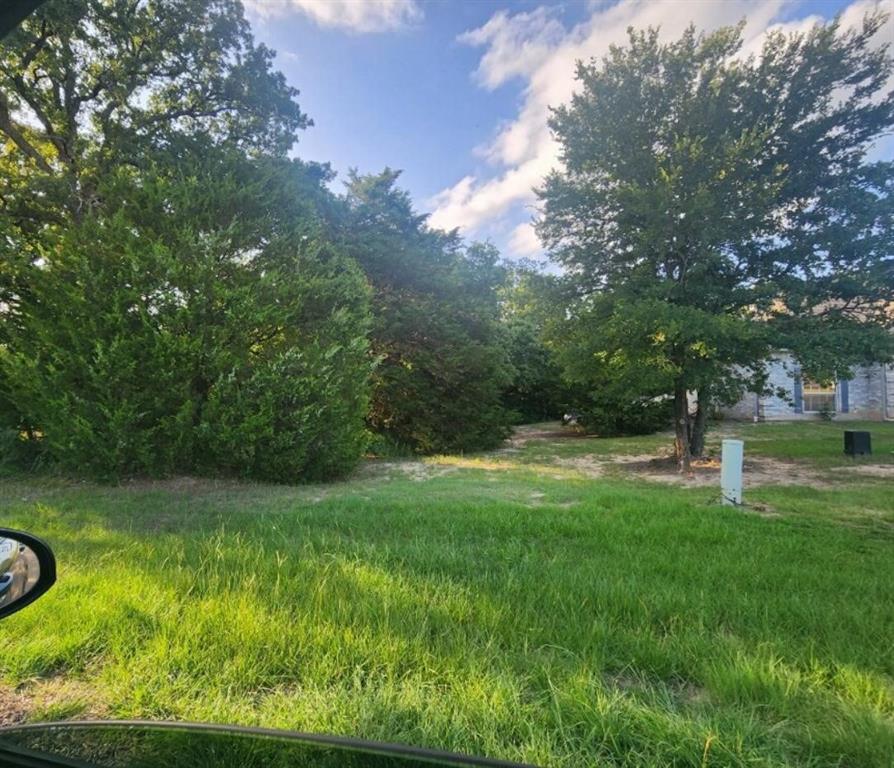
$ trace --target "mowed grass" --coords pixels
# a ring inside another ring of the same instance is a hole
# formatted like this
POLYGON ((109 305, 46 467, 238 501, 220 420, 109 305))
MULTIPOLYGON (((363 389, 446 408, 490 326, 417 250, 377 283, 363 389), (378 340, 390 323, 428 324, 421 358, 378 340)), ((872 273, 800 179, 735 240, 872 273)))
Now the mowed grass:
MULTIPOLYGON (((0 672, 8 718, 21 714, 31 720, 91 716, 210 721, 315 731, 402 742, 555 766, 891 766, 894 762, 894 486, 885 476, 857 475, 841 457, 841 424, 739 426, 751 455, 794 458, 830 472, 837 482, 827 487, 762 487, 748 492, 758 511, 719 507, 708 489, 656 484, 620 474, 593 480, 553 460, 569 456, 637 454, 665 446, 666 436, 612 440, 573 438, 533 440, 513 451, 416 463, 371 463, 348 482, 295 488, 187 480, 103 487, 54 479, 21 478, 0 480, 1 522, 46 536, 57 552, 60 582, 44 599, 0 624, 0 672)), ((894 446, 894 424, 872 424, 878 464, 894 446)))

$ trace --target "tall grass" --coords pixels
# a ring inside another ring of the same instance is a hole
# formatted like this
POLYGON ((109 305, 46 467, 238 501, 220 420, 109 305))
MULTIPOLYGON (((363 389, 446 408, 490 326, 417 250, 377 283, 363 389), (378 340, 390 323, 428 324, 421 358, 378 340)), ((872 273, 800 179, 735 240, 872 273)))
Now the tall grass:
POLYGON ((777 515, 766 517, 712 505, 709 492, 623 481, 552 475, 538 470, 550 447, 539 442, 512 454, 454 463, 445 473, 414 474, 389 466, 341 484, 300 488, 188 482, 103 488, 57 481, 3 480, 2 522, 47 536, 60 558, 59 583, 45 598, 0 625, 0 674, 29 697, 28 719, 92 715, 229 722, 353 735, 562 766, 620 765, 887 766, 894 764, 894 495, 885 481, 869 478, 831 489, 765 488, 754 494, 777 515))

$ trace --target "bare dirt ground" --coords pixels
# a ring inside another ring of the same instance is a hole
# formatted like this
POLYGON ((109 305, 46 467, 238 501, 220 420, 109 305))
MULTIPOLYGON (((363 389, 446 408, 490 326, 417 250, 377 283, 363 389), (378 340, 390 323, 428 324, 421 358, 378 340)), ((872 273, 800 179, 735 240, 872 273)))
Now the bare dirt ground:
MULTIPOLYGON (((659 454, 615 455, 608 459, 590 456, 556 459, 556 463, 576 469, 589 477, 601 477, 608 474, 621 475, 632 475, 644 480, 693 487, 718 486, 720 474, 720 462, 716 459, 695 460, 692 465, 692 473, 681 475, 672 456, 659 454)), ((818 488, 835 487, 838 476, 799 462, 759 457, 753 457, 746 460, 743 467, 746 485, 753 487, 767 485, 806 486, 818 488)), ((866 465, 847 468, 847 474, 894 480, 894 465, 866 465)))
POLYGON ((76 717, 86 719, 101 719, 107 716, 105 708, 96 701, 96 693, 91 687, 75 679, 66 679, 60 675, 53 675, 47 678, 30 680, 17 687, 0 684, 0 726, 13 726, 33 718, 35 712, 42 713, 38 720, 55 719, 62 717, 76 717))
MULTIPOLYGON (((575 469, 588 477, 595 478, 611 475, 617 476, 632 475, 643 480, 694 487, 716 486, 719 482, 720 462, 712 459, 693 461, 691 474, 680 475, 676 462, 671 456, 657 454, 615 455, 610 458, 587 456, 554 459, 556 464, 575 469)), ((821 473, 800 463, 758 458, 752 458, 744 462, 744 472, 749 486, 773 485, 809 485, 815 487, 830 487, 834 485, 828 478, 828 473, 821 473)), ((894 478, 894 467, 885 466, 867 467, 853 468, 868 475, 894 478)))
MULTIPOLYGON (((669 451, 655 453, 604 455, 582 455, 570 457, 554 457, 552 464, 571 469, 591 478, 632 475, 643 480, 694 487, 718 486, 720 473, 720 462, 716 458, 693 461, 691 473, 682 475, 669 451)), ((751 456, 744 464, 746 483, 752 487, 767 485, 806 486, 828 488, 836 484, 827 470, 821 470, 800 462, 751 456)), ((517 453, 531 441, 542 440, 558 445, 561 440, 587 438, 583 434, 567 428, 550 428, 543 425, 520 426, 499 453, 517 453)), ((894 480, 894 465, 867 465, 849 467, 847 473, 894 480)), ((735 436, 734 432, 719 432, 719 437, 735 436)))
MULTIPOLYGON (((631 462, 618 461, 624 471, 646 480, 698 487, 718 485, 720 474, 720 462, 716 460, 693 461, 691 474, 681 475, 673 458, 661 458, 631 462)), ((746 484, 750 486, 775 485, 808 485, 814 487, 829 487, 834 484, 828 481, 828 473, 823 474, 811 468, 798 463, 758 458, 752 458, 744 462, 743 470, 746 484)))
MULTIPOLYGON (((420 482, 438 478, 464 468, 490 470, 532 467, 522 459, 526 446, 534 442, 559 448, 566 442, 596 439, 573 428, 556 425, 537 424, 518 426, 503 447, 488 454, 471 457, 431 457, 426 459, 378 460, 371 462, 360 470, 360 475, 376 479, 405 478, 420 482)), ((537 467, 547 475, 554 476, 547 467, 554 467, 564 473, 592 478, 613 477, 633 477, 647 481, 691 487, 715 487, 719 485, 720 461, 712 458, 694 461, 691 474, 681 475, 669 451, 661 450, 651 453, 627 454, 586 453, 574 456, 554 456, 546 458, 537 467)), ((745 482, 748 487, 775 485, 827 488, 834 487, 841 477, 803 462, 752 456, 744 462, 745 482)), ((867 464, 848 467, 847 474, 894 480, 894 465, 867 464)), ((733 432, 719 431, 715 437, 736 436, 733 432)), ((673 438, 668 432, 668 443, 673 438)))
POLYGON ((578 439, 586 437, 583 433, 577 431, 572 428, 557 428, 552 426, 546 427, 542 425, 522 425, 516 428, 506 443, 509 449, 522 447, 532 440, 555 440, 578 439))
POLYGON ((15 725, 25 721, 27 717, 27 713, 33 708, 33 704, 29 695, 12 688, 5 685, 0 685, 0 726, 6 726, 15 725))

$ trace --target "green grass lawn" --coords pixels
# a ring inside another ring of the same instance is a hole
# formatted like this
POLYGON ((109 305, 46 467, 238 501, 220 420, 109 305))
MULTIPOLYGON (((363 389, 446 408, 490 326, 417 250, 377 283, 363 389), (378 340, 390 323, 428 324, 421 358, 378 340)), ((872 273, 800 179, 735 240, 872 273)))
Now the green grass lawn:
MULTIPOLYGON (((0 479, 0 521, 46 536, 58 553, 59 583, 46 597, 0 625, 0 712, 8 721, 93 716, 200 720, 327 732, 416 744, 555 766, 629 765, 884 766, 894 765, 894 483, 889 475, 857 474, 841 455, 841 424, 742 425, 748 455, 796 460, 835 480, 817 487, 767 485, 746 491, 754 509, 720 508, 707 488, 652 483, 622 471, 594 480, 561 459, 652 452, 667 445, 666 436, 610 440, 545 436, 496 454, 415 462, 372 462, 349 481, 328 485, 284 487, 187 480, 104 487, 49 478, 0 479)), ((894 424, 872 424, 875 455, 862 465, 892 463, 894 424)))

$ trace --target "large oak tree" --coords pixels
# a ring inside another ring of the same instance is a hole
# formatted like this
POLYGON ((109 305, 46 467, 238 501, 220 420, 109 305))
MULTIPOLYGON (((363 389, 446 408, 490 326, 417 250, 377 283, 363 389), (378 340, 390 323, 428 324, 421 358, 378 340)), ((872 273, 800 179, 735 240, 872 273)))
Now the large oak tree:
POLYGON ((766 362, 772 350, 790 349, 807 374, 819 379, 850 376, 851 365, 888 356, 891 350, 889 303, 894 297, 894 196, 894 162, 868 159, 867 153, 894 125, 891 55, 877 35, 886 17, 869 15, 859 30, 844 30, 836 21, 792 36, 772 31, 757 56, 742 56, 742 25, 703 35, 690 28, 678 41, 662 43, 657 30, 630 31, 628 45, 613 47, 604 59, 578 64, 579 90, 570 103, 555 110, 550 123, 561 148, 562 167, 550 175, 539 192, 543 212, 537 228, 544 242, 566 271, 573 296, 563 317, 570 343, 579 345, 578 366, 589 367, 594 382, 622 383, 631 394, 672 395, 675 401, 676 454, 683 470, 703 447, 706 414, 715 402, 735 400, 745 391, 766 388, 766 362), (698 392, 698 411, 691 415, 686 399, 690 392, 698 392))

